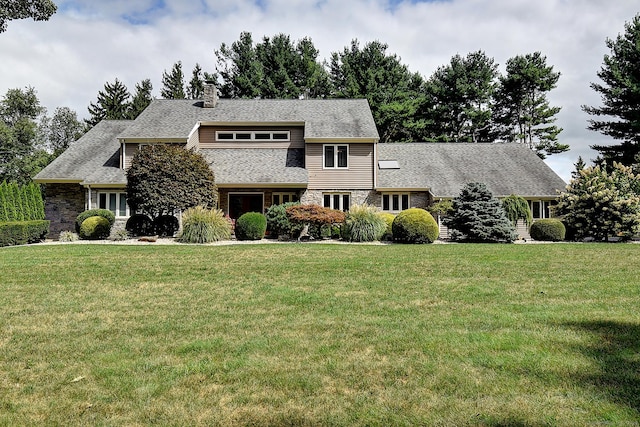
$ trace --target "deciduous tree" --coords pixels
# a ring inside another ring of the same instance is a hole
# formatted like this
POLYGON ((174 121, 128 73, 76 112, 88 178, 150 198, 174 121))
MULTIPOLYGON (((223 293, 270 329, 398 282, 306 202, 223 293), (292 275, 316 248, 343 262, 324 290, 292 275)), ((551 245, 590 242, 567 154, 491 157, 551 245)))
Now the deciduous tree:
POLYGON ((53 1, 49 0, 3 0, 0 6, 0 33, 6 31, 8 21, 13 20, 31 18, 35 21, 40 21, 47 20, 57 11, 57 7, 53 1))
POLYGON ((193 206, 215 207, 217 202, 217 190, 213 172, 204 158, 198 153, 179 147, 162 144, 143 146, 134 156, 130 167, 127 171, 127 201, 132 210, 139 210, 153 218, 179 210, 184 210, 193 206))
POLYGON ((83 135, 85 128, 82 122, 78 121, 77 113, 73 110, 67 107, 57 107, 52 117, 45 116, 41 121, 40 126, 40 133, 43 140, 42 145, 52 154, 54 159, 67 149, 69 145, 75 141, 83 135))
POLYGON ((599 165, 591 166, 579 171, 579 176, 572 179, 565 192, 561 193, 556 208, 556 213, 563 216, 564 221, 573 232, 576 238, 583 238, 590 237, 596 240, 608 240, 612 237, 630 238, 640 230, 640 175, 634 175, 632 169, 619 163, 615 163, 610 173, 606 168, 599 165))

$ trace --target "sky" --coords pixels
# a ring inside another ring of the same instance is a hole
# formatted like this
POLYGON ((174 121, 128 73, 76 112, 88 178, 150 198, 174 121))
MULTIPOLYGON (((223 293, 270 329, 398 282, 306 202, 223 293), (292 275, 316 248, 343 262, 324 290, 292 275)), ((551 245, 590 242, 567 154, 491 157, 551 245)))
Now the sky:
POLYGON ((388 54, 396 54, 410 70, 428 79, 437 68, 450 62, 451 57, 481 50, 498 64, 501 73, 508 58, 538 51, 547 57, 547 64, 562 74, 557 86, 547 95, 551 105, 561 107, 556 124, 563 128, 558 140, 572 148, 569 152, 548 157, 546 163, 567 182, 579 155, 588 163, 598 155, 589 145, 616 143, 612 139, 587 129, 589 116, 581 110, 581 105, 601 106, 600 96, 589 87, 591 82, 600 82, 597 75, 609 50, 604 41, 624 32, 624 25, 640 12, 640 2, 631 0, 265 0, 54 0, 59 9, 48 22, 27 20, 9 21, 7 30, 0 34, 0 97, 13 88, 34 87, 42 104, 52 115, 56 107, 68 107, 76 111, 80 119, 89 117, 87 108, 107 82, 119 79, 133 92, 137 83, 149 77, 154 87, 153 96, 160 98, 162 71, 170 71, 174 63, 181 60, 187 82, 196 63, 209 72, 215 71, 216 59, 214 51, 223 43, 230 45, 245 31, 252 33, 254 42, 283 32, 295 41, 309 36, 320 53, 319 58, 328 60, 332 52, 342 51, 355 38, 361 45, 376 40, 388 44, 388 54))

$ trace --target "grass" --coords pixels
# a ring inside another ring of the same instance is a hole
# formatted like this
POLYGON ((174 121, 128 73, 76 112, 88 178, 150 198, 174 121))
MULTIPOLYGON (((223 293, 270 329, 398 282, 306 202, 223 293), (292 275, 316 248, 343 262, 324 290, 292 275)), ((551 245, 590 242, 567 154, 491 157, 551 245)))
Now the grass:
POLYGON ((497 426, 580 425, 638 425, 640 421, 640 291, 640 245, 626 244, 487 245, 364 245, 278 244, 271 245, 191 246, 62 245, 4 248, 0 252, 0 425, 474 425, 497 426))

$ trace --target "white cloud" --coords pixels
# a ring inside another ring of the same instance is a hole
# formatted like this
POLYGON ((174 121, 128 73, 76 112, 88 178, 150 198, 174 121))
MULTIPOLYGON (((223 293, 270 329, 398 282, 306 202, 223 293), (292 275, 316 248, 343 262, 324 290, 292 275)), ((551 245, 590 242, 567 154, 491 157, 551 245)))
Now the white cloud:
POLYGON ((579 154, 587 161, 596 156, 587 146, 611 141, 586 129, 588 116, 581 111, 580 104, 599 105, 599 97, 589 87, 601 65, 606 50, 605 39, 624 32, 624 22, 631 20, 638 10, 631 2, 605 2, 598 0, 457 0, 428 2, 371 0, 316 0, 292 2, 288 0, 135 0, 111 0, 98 2, 91 0, 60 0, 58 13, 47 22, 12 21, 0 36, 0 95, 10 88, 34 86, 43 104, 51 111, 60 106, 69 106, 85 118, 86 108, 106 82, 119 78, 132 91, 138 81, 150 77, 158 97, 162 72, 181 59, 187 80, 196 61, 208 72, 215 68, 214 50, 222 43, 233 43, 242 31, 251 31, 255 40, 281 33, 289 34, 293 40, 311 37, 322 58, 341 50, 357 37, 362 44, 377 39, 389 45, 389 52, 397 54, 410 69, 428 77, 439 66, 446 64, 453 55, 482 50, 503 67, 507 58, 540 50, 547 58, 547 62, 563 74, 557 87, 549 96, 552 104, 563 107, 557 122, 564 130, 559 137, 573 149, 567 154, 551 156, 548 163, 566 180, 579 154))

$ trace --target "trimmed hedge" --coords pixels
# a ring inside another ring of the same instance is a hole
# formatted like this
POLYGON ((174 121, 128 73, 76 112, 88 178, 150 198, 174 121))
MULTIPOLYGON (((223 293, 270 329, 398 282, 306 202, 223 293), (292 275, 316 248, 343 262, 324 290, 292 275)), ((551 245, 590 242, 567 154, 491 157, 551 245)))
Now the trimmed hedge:
POLYGON ((154 228, 152 220, 146 215, 142 214, 133 214, 127 221, 125 225, 125 230, 130 233, 131 237, 148 236, 154 234, 154 228))
POLYGON ((80 235, 80 229, 83 222, 90 217, 97 216, 105 218, 109 223, 109 227, 112 227, 115 222, 115 216, 113 212, 109 210, 105 209, 92 209, 81 212, 76 218, 75 225, 76 232, 80 235))
POLYGON ((564 224, 559 219, 538 219, 531 225, 530 232, 531 237, 535 240, 544 241, 561 241, 565 240, 566 234, 566 229, 564 224))
POLYGON ((156 234, 162 237, 173 237, 179 228, 179 219, 172 215, 161 215, 153 220, 153 226, 156 234))
POLYGON ((31 221, 9 222, 0 223, 0 246, 7 246, 20 245, 39 242, 44 240, 49 232, 50 221, 46 220, 33 220, 31 221))
POLYGON ((392 228, 394 240, 405 243, 432 243, 438 238, 439 232, 439 228, 437 223, 431 214, 425 210, 420 208, 410 208, 399 213, 394 220, 392 224, 392 228))
POLYGON ((266 218, 263 214, 256 212, 249 212, 242 215, 237 219, 235 227, 235 235, 238 240, 259 240, 264 237, 266 230, 267 222, 266 218))
POLYGON ((91 216, 83 221, 80 227, 79 234, 79 238, 86 240, 98 240, 105 239, 109 236, 111 228, 109 221, 105 218, 101 216, 91 216))

